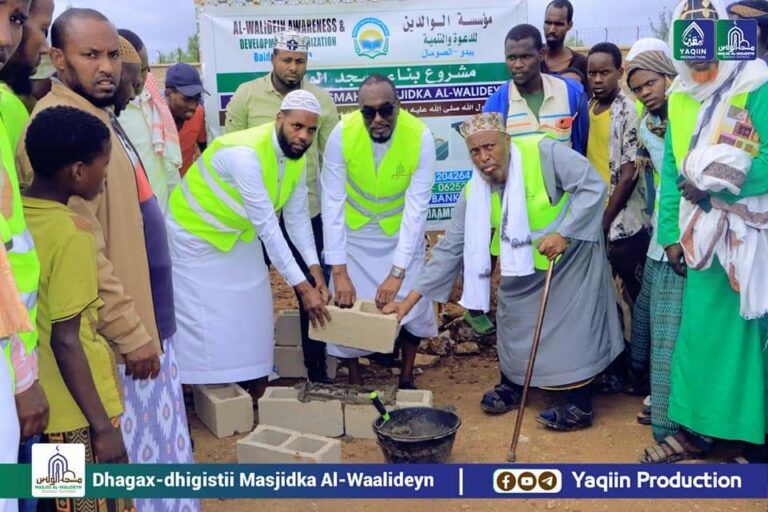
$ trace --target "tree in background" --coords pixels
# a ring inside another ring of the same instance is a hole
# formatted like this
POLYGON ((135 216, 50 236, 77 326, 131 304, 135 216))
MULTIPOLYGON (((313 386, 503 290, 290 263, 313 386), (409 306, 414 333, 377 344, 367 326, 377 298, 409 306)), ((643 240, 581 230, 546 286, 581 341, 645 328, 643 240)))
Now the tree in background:
POLYGON ((166 53, 158 52, 158 64, 172 64, 181 62, 188 63, 196 63, 200 62, 199 42, 199 34, 195 34, 188 37, 186 49, 179 47, 166 53))
POLYGON ((657 24, 649 18, 649 22, 651 30, 654 34, 654 36, 663 41, 668 41, 668 37, 672 22, 672 11, 666 7, 663 7, 659 13, 657 24))

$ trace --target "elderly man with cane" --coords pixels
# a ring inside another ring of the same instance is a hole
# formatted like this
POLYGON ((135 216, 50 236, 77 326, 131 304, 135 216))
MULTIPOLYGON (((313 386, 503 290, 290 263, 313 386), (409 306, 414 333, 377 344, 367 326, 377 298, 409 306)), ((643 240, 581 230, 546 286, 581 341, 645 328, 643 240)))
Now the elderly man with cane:
POLYGON ((529 385, 545 389, 567 391, 567 401, 543 410, 536 420, 554 430, 573 430, 591 426, 593 419, 589 382, 623 351, 623 338, 614 305, 611 278, 603 246, 601 217, 606 185, 584 157, 544 134, 510 138, 505 132, 500 113, 484 113, 473 116, 462 124, 461 131, 476 169, 456 207, 447 234, 433 250, 431 260, 404 301, 387 305, 383 310, 403 317, 424 295, 428 300, 447 301, 457 273, 464 267, 463 307, 488 311, 491 285, 490 250, 492 236, 500 241, 501 280, 498 292, 498 350, 502 382, 484 396, 481 405, 489 412, 506 412, 521 406, 532 340, 550 262, 554 260, 548 311, 541 328, 541 345, 529 385))

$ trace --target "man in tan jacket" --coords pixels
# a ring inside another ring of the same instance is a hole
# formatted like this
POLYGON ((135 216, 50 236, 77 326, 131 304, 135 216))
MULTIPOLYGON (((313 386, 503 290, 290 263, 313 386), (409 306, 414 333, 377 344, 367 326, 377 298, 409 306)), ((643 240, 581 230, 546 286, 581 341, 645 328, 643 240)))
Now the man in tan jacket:
MULTIPOLYGON (((121 47, 115 27, 98 11, 74 8, 66 11, 54 22, 51 34, 52 41, 51 58, 57 73, 50 93, 39 101, 32 113, 32 118, 42 109, 62 105, 81 109, 100 118, 111 130, 112 150, 104 192, 91 201, 73 198, 69 206, 92 223, 96 241, 99 276, 99 294, 104 305, 99 311, 98 330, 113 346, 118 357, 125 408, 122 420, 122 431, 131 463, 192 463, 189 434, 175 359, 172 338, 176 331, 170 261, 163 215, 153 194, 140 159, 111 110, 121 73, 121 53, 136 51, 129 47, 121 47)), ((198 510, 198 503, 180 499, 172 507, 157 500, 154 510, 198 510)), ((21 165, 22 181, 27 182, 32 173, 24 144, 20 144, 17 155, 21 165)), ((142 500, 137 500, 138 510, 142 510, 142 500)))

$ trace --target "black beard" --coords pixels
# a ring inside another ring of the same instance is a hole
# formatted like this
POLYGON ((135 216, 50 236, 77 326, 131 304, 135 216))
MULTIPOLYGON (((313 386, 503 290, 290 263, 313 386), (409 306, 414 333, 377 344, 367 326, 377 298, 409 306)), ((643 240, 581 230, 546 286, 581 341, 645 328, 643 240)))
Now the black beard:
POLYGON ((546 43, 549 48, 551 49, 558 48, 564 46, 565 42, 565 40, 560 41, 560 40, 555 41, 551 41, 548 39, 546 39, 546 43))
POLYGON ((109 97, 103 98, 97 98, 86 92, 81 84, 78 81, 77 83, 67 84, 73 91, 87 100, 97 108, 103 108, 113 106, 115 98, 115 94, 109 97))
POLYGON ((0 79, 10 87, 16 95, 23 96, 31 96, 32 92, 32 83, 30 78, 33 73, 33 68, 24 64, 11 62, 4 67, 0 73, 0 79))
POLYGON ((117 89, 116 87, 114 92, 111 96, 104 98, 97 98, 86 92, 81 82, 78 81, 74 68, 67 63, 67 67, 69 78, 76 81, 69 82, 65 82, 68 87, 98 108, 105 108, 114 105, 117 89))
POLYGON ((375 137, 371 136, 373 142, 382 144, 387 142, 390 140, 391 136, 392 135, 385 137, 375 137))
POLYGON ((297 152, 292 148, 287 139, 282 128, 277 129, 277 137, 279 145, 286 157, 293 160, 297 160, 301 158, 305 153, 307 149, 297 152))

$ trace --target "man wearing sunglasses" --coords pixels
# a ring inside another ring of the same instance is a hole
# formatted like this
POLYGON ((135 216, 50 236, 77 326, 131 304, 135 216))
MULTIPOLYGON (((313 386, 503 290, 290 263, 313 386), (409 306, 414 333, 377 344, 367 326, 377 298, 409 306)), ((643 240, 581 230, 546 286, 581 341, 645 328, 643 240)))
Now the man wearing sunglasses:
MULTIPOLYGON (((433 136, 425 124, 400 107, 394 84, 386 77, 376 74, 368 77, 358 91, 360 110, 347 115, 331 134, 324 154, 322 174, 322 213, 324 221, 325 262, 332 266, 335 303, 341 307, 351 307, 357 298, 375 300, 380 308, 396 299, 400 300, 407 295, 425 264, 424 233, 433 180, 435 149, 433 136)), ((431 304, 425 301, 402 320, 399 338, 403 353, 403 366, 399 381, 400 389, 414 389, 413 365, 420 338, 436 336, 436 324, 431 304)), ((363 384, 357 358, 370 353, 358 349, 328 344, 328 354, 344 359, 348 367, 350 384, 363 384)))

